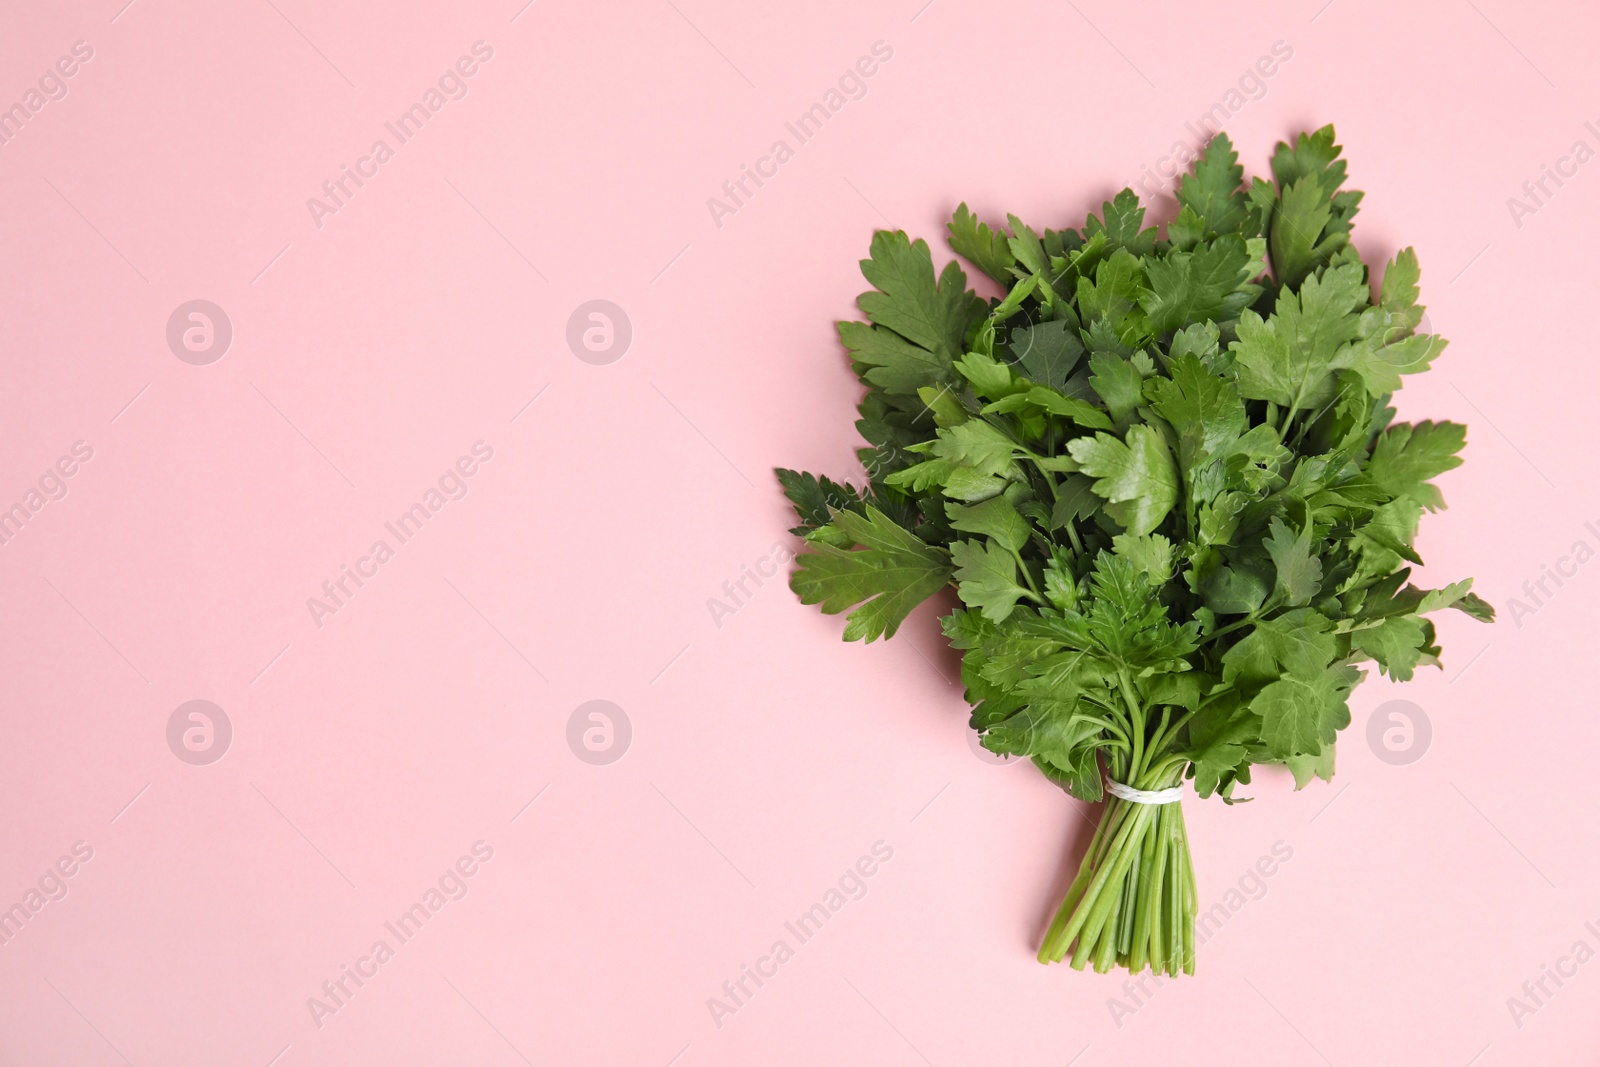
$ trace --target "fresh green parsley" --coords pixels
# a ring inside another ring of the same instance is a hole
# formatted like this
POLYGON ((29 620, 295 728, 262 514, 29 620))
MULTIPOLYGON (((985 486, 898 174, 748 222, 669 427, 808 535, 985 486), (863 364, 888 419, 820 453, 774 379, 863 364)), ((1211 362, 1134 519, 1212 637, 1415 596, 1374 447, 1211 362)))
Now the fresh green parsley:
MULTIPOLYGON (((1160 235, 1131 189, 1120 192, 1078 229, 1035 230, 1014 216, 994 227, 961 206, 947 228, 951 249, 1003 288, 1002 298, 978 298, 956 260, 937 270, 926 242, 880 230, 861 269, 873 288, 857 300, 865 320, 839 323, 839 335, 867 392, 859 407, 865 485, 779 470, 806 542, 790 584, 803 602, 846 616, 845 640, 891 638, 918 604, 952 586, 957 604, 941 621, 950 644, 961 651, 972 725, 992 752, 1024 756, 1077 799, 1101 801, 1107 780, 1147 792, 1183 785, 1230 803, 1256 764, 1286 765, 1299 787, 1333 774, 1337 733, 1350 722, 1349 693, 1372 666, 1399 681, 1440 662, 1432 613, 1450 607, 1487 622, 1494 612, 1464 581, 1430 591, 1408 583, 1420 517, 1445 505, 1434 479, 1459 464, 1466 430, 1449 422, 1396 423, 1390 395, 1443 352, 1445 340, 1415 331, 1422 320, 1417 255, 1406 248, 1385 266, 1377 291, 1349 235, 1362 193, 1345 188, 1346 164, 1331 125, 1276 147, 1269 180, 1246 179, 1229 138, 1219 134, 1177 188, 1178 214, 1160 235)), ((1196 889, 1180 803, 1144 804, 1109 796, 1094 840, 1041 945, 1040 961, 1192 974, 1196 889)))

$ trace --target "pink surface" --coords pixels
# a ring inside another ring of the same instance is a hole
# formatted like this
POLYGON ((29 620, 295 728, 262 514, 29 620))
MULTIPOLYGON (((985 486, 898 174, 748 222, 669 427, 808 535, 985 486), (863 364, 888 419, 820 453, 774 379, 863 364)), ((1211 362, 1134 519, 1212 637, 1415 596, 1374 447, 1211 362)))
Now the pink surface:
POLYGON ((5 737, 0 902, 29 916, 0 949, 0 1064, 641 1064, 1593 1064, 1600 1036, 1592 663, 1600 593, 1594 358, 1581 324, 1594 305, 1600 164, 1561 163, 1578 140, 1600 150, 1594 17, 1558 3, 1255 2, 1136 9, 1102 2, 765 5, 668 0, 599 5, 503 0, 409 6, 99 0, 12 8, 0 17, 0 104, 39 105, 0 147, 0 507, 38 505, 0 549, 5 737), (1473 575, 1503 621, 1441 620, 1447 667, 1402 688, 1374 678, 1358 690, 1335 784, 1294 794, 1285 776, 1263 775, 1248 806, 1187 803, 1203 903, 1222 907, 1195 978, 1129 992, 1123 979, 1038 967, 1032 953, 1092 814, 1032 772, 974 757, 952 660, 926 608, 889 644, 864 649, 770 578, 729 614, 707 606, 747 572, 787 572, 789 516, 768 471, 777 464, 852 475, 854 385, 831 331, 863 286, 854 264, 886 223, 932 239, 962 198, 982 214, 1067 223, 1160 160, 1217 103, 1253 174, 1280 137, 1334 120, 1365 200, 1356 237, 1369 262, 1416 245, 1432 324, 1454 344, 1400 399, 1401 414, 1469 422, 1468 464, 1442 480, 1452 508, 1423 525, 1429 577, 1473 575), (1375 708, 1404 696, 1433 724, 1425 759, 1395 764, 1365 741, 1375 708), (568 348, 568 316, 592 299, 624 308, 633 336, 620 361, 568 348), (167 320, 189 300, 213 301, 232 323, 227 353, 173 354, 167 320), (879 43, 850 100, 804 145, 785 130, 879 43), (706 203, 782 138, 793 154, 731 215, 706 203), (1576 173, 1529 212, 1507 206, 1545 165, 1576 173), (168 720, 192 700, 212 701, 232 727, 223 759, 193 764, 223 745, 219 718, 168 720), (347 167, 367 174, 331 212, 306 206, 347 167), (386 129, 433 88, 438 109, 404 142, 386 129), (804 943, 785 926, 819 902, 839 909, 804 943), (420 502, 430 517, 404 541, 386 527, 420 502), (731 1015, 707 1005, 758 965, 731 1015), (1536 602, 1523 590, 1550 566, 1569 575, 1536 602), (429 918, 403 940, 389 927, 417 903, 429 918), (1245 77, 1281 41, 1272 77, 1245 77))

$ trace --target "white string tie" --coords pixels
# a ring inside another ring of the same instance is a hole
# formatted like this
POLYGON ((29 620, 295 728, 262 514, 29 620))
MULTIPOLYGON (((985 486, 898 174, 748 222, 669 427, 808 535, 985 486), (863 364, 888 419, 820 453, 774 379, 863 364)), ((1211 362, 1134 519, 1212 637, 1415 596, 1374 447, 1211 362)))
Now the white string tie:
POLYGON ((1130 803, 1146 805, 1163 805, 1180 801, 1183 793, 1182 783, 1172 787, 1158 790, 1141 790, 1108 778, 1106 782, 1107 790, 1111 795, 1130 803))

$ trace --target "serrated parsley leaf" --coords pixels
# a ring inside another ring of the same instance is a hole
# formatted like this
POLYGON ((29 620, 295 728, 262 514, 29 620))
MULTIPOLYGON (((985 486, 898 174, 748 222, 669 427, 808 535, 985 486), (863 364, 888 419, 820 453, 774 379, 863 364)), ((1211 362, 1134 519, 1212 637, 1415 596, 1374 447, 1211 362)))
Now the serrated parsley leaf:
POLYGON ((1273 518, 1270 523, 1270 533, 1262 544, 1273 562, 1276 571, 1275 592, 1282 598, 1281 602, 1289 606, 1306 605, 1319 592, 1322 576, 1322 563, 1313 553, 1309 530, 1299 537, 1279 519, 1273 518))
POLYGON ((1299 286, 1314 270, 1336 261, 1347 248, 1351 222, 1361 198, 1361 193, 1340 191, 1347 171, 1331 124, 1309 134, 1303 134, 1292 144, 1280 144, 1271 164, 1281 192, 1270 220, 1271 255, 1278 282, 1285 286, 1299 286))
POLYGON ((1425 421, 1414 425, 1402 424, 1391 427, 1376 440, 1367 470, 1367 475, 1392 498, 1408 498, 1431 510, 1444 508, 1443 495, 1429 481, 1438 475, 1459 466, 1462 461, 1458 454, 1465 444, 1465 427, 1454 423, 1425 421))
POLYGON ((1009 285, 1012 280, 1011 270, 1016 261, 1009 248, 1007 238, 1003 231, 994 230, 974 216, 963 201, 947 226, 952 250, 970 262, 989 277, 1003 285, 1009 285))
POLYGON ((1150 335, 1148 321, 1142 309, 1148 291, 1145 286, 1145 271, 1139 259, 1124 249, 1118 249, 1096 267, 1093 281, 1086 277, 1079 277, 1076 293, 1082 322, 1090 329, 1090 350, 1105 349, 1105 342, 1095 342, 1094 330, 1096 326, 1111 333, 1118 345, 1133 347, 1150 335))
POLYGON ((1359 312, 1369 295, 1359 263, 1328 269, 1320 278, 1309 278, 1298 293, 1285 289, 1279 296, 1273 315, 1265 320, 1248 309, 1241 315, 1237 340, 1230 346, 1239 371, 1239 390, 1244 397, 1265 400, 1290 409, 1318 408, 1332 400, 1336 391, 1334 372, 1348 365, 1347 345, 1358 335, 1359 312))
POLYGON ((1095 478, 1094 491, 1107 502, 1107 512, 1133 534, 1146 534, 1155 530, 1177 502, 1179 481, 1170 451, 1159 431, 1145 423, 1131 427, 1124 441, 1104 432, 1070 442, 1068 449, 1085 473, 1095 478))
POLYGON ((839 335, 866 380, 890 394, 915 394, 920 387, 941 385, 951 379, 953 361, 960 355, 968 323, 983 307, 966 288, 966 277, 955 260, 948 263, 936 283, 931 255, 925 241, 912 242, 903 231, 878 231, 872 241, 871 258, 861 261, 862 273, 877 288, 858 297, 857 304, 872 323, 839 322, 839 335))
POLYGON ((1206 231, 1218 234, 1234 233, 1242 227, 1249 214, 1243 189, 1243 167, 1237 164, 1238 155, 1226 133, 1219 133, 1208 145, 1194 166, 1193 173, 1184 176, 1176 192, 1176 200, 1204 221, 1206 231))
POLYGON ((1195 716, 1189 728, 1191 770, 1197 794, 1202 797, 1213 796, 1248 760, 1247 746, 1259 737, 1261 724, 1259 715, 1234 696, 1232 700, 1225 698, 1213 703, 1195 716))
POLYGON ((956 371, 971 384, 974 393, 980 398, 999 399, 1016 392, 1028 389, 1028 383, 1013 372, 1009 366, 985 352, 970 351, 954 364, 956 371))
POLYGON ((1122 533, 1113 537, 1113 550, 1116 555, 1126 559, 1145 575, 1153 588, 1159 588, 1171 577, 1173 570, 1174 546, 1169 539, 1159 534, 1134 535, 1129 533, 1122 533))
POLYGON ((1103 219, 1091 213, 1088 217, 1084 230, 1086 237, 1092 239, 1098 235, 1103 235, 1111 247, 1124 249, 1136 256, 1146 255, 1153 250, 1157 232, 1154 227, 1141 229, 1145 211, 1132 189, 1125 188, 1112 199, 1104 202, 1102 206, 1103 219))
POLYGON ((1398 252, 1385 268, 1380 289, 1380 307, 1387 317, 1384 324, 1391 329, 1412 330, 1419 324, 1425 309, 1416 303, 1420 296, 1420 267, 1415 249, 1408 247, 1398 252))
POLYGON ((1204 462, 1220 455, 1244 433, 1247 422, 1244 406, 1236 389, 1227 381, 1209 372, 1197 355, 1185 354, 1168 360, 1168 377, 1152 380, 1150 387, 1153 409, 1172 426, 1179 436, 1180 462, 1185 470, 1191 470, 1204 462))
POLYGON ((1411 615, 1402 615, 1385 618, 1379 625, 1356 630, 1351 635, 1352 647, 1358 652, 1375 660, 1382 671, 1399 681, 1410 680, 1428 642, 1423 620, 1411 615))
POLYGON ((1089 384, 1105 403, 1113 422, 1123 422, 1143 400, 1143 377, 1131 361, 1109 352, 1096 352, 1090 358, 1089 365, 1091 372, 1089 384))
POLYGON ((830 510, 859 509, 862 504, 861 496, 853 487, 807 473, 778 468, 776 474, 787 497, 793 505, 801 524, 789 531, 797 535, 830 523, 830 510))
POLYGON ((1287 186, 1308 175, 1314 175, 1321 179, 1331 193, 1342 185, 1346 175, 1347 164, 1339 158, 1343 148, 1337 144, 1334 126, 1329 124, 1309 133, 1302 132, 1293 142, 1281 142, 1277 145, 1271 162, 1274 178, 1280 187, 1287 186))
POLYGON ((835 511, 831 524, 862 548, 854 550, 812 540, 800 555, 789 585, 805 604, 819 604, 823 613, 836 614, 854 606, 844 632, 844 639, 872 641, 880 637, 891 637, 913 608, 943 587, 952 575, 949 555, 941 548, 931 547, 868 504, 865 516, 849 511, 835 511))
POLYGON ((1223 655, 1223 681, 1230 684, 1262 684, 1285 674, 1307 677, 1323 672, 1336 656, 1338 647, 1331 622, 1312 608, 1300 608, 1257 623, 1250 632, 1223 655))
POLYGON ((952 427, 941 428, 933 441, 916 448, 932 452, 933 458, 910 466, 887 477, 884 483, 905 492, 919 494, 935 487, 942 487, 947 496, 968 502, 982 500, 1001 492, 1007 480, 1019 474, 1013 455, 1016 444, 996 427, 981 419, 974 419, 952 427))
POLYGON ((1001 496, 973 505, 947 504, 946 508, 952 528, 962 532, 986 536, 1010 552, 1020 551, 1028 541, 1031 527, 1028 522, 1005 497, 1001 496))
POLYGON ((955 541, 950 548, 960 598, 968 607, 981 610, 984 617, 995 622, 1003 622, 1011 613, 1019 599, 1029 595, 1029 591, 1017 583, 1016 558, 1004 548, 987 542, 969 541, 955 541))
POLYGON ((1233 320, 1255 298, 1255 288, 1243 288, 1250 259, 1244 239, 1229 234, 1190 252, 1173 250, 1165 258, 1147 260, 1146 271, 1149 288, 1140 297, 1152 334, 1159 336, 1193 323, 1233 320))
POLYGON ((1369 339, 1353 345, 1348 362, 1352 370, 1361 376, 1369 393, 1376 395, 1394 392, 1402 386, 1402 375, 1419 373, 1428 369, 1432 362, 1444 349, 1448 342, 1443 338, 1432 335, 1416 334, 1382 346, 1369 339))
POLYGON ((1285 762, 1293 775, 1297 791, 1306 787, 1314 779, 1318 778, 1331 783, 1335 770, 1336 744, 1331 742, 1324 745, 1321 752, 1315 756, 1305 755, 1289 756, 1285 762))
POLYGON ((1270 249, 1277 280, 1286 287, 1296 287, 1303 283, 1314 269, 1323 266, 1344 243, 1342 235, 1325 239, 1322 234, 1332 218, 1332 208, 1316 176, 1307 175, 1284 189, 1271 223, 1270 249))
POLYGON ((1270 754, 1280 760, 1299 755, 1317 755, 1351 719, 1346 701, 1349 689, 1361 678, 1361 671, 1349 666, 1334 666, 1308 676, 1286 676, 1265 686, 1250 703, 1251 709, 1262 717, 1261 735, 1270 754))
POLYGON ((1034 386, 1025 392, 1014 393, 986 406, 983 410, 984 414, 1005 413, 1035 409, 1040 412, 1066 417, 1081 426, 1092 429, 1110 429, 1112 424, 1106 413, 1083 400, 1066 396, 1045 386, 1034 386))

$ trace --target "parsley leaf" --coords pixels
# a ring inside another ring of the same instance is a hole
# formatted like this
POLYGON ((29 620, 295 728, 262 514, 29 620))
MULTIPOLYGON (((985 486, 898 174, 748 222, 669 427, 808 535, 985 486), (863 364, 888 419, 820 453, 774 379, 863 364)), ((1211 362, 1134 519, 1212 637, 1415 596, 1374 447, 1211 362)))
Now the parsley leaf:
POLYGON ((837 331, 854 361, 863 368, 863 379, 891 394, 915 394, 920 387, 942 385, 952 380, 952 363, 959 356, 968 325, 981 306, 967 289, 965 275, 954 261, 947 265, 935 284, 930 251, 925 241, 911 241, 903 231, 879 231, 872 240, 871 258, 861 261, 862 273, 877 288, 860 296, 857 303, 872 323, 840 322, 837 331))
POLYGON ((790 586, 805 604, 819 604, 823 613, 836 614, 854 606, 844 631, 844 639, 872 641, 880 637, 892 637, 911 610, 941 588, 952 575, 947 551, 926 544, 868 504, 862 516, 849 511, 834 511, 832 525, 861 548, 855 551, 814 539, 799 555, 790 586))
POLYGON ((1192 174, 1184 175, 1176 192, 1176 200, 1201 219, 1207 232, 1218 234, 1235 233, 1243 227, 1248 217, 1248 210, 1243 190, 1243 167, 1237 163, 1238 155, 1226 133, 1219 133, 1209 144, 1196 163, 1192 174))
POLYGON ((1017 583, 1017 562, 1014 554, 997 544, 980 541, 956 541, 951 546, 951 557, 956 566, 955 574, 960 598, 968 607, 980 609, 983 617, 995 622, 1003 622, 1010 615, 1018 600, 1030 593, 1017 583))
POLYGON ((1465 427, 1456 423, 1424 421, 1415 425, 1402 424, 1391 427, 1376 440, 1367 472, 1368 476, 1392 498, 1410 499, 1432 511, 1444 508, 1443 495, 1429 482, 1436 476, 1460 465, 1462 461, 1458 454, 1465 445, 1465 427))
POLYGON ((1007 238, 1002 231, 993 230, 971 213, 966 204, 961 203, 947 226, 952 250, 970 262, 985 274, 1003 285, 1010 283, 1016 260, 1010 250, 1007 238))
POLYGON ((1129 428, 1125 442, 1105 432, 1070 442, 1068 451, 1085 473, 1098 479, 1093 486, 1094 491, 1107 502, 1106 512, 1129 532, 1137 535, 1151 533, 1170 512, 1178 497, 1178 478, 1171 454, 1160 432, 1145 423, 1129 428))
POLYGON ((1333 372, 1346 366, 1347 346, 1358 334, 1360 309, 1369 297, 1360 264, 1345 264, 1308 280, 1297 293, 1286 288, 1279 296, 1273 315, 1268 320, 1247 309, 1242 315, 1231 351, 1239 368, 1239 390, 1243 397, 1271 401, 1292 411, 1321 406, 1333 398, 1336 388, 1333 372))

